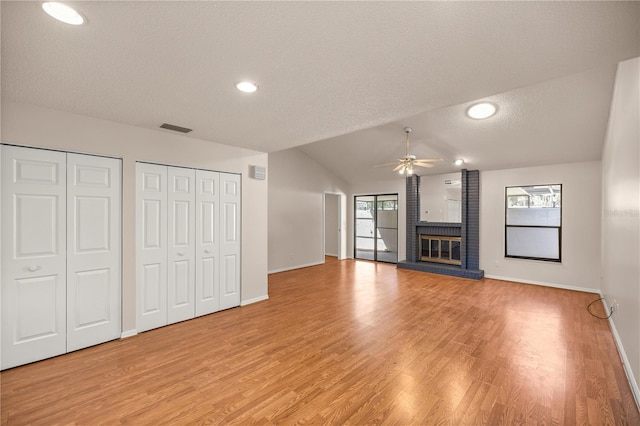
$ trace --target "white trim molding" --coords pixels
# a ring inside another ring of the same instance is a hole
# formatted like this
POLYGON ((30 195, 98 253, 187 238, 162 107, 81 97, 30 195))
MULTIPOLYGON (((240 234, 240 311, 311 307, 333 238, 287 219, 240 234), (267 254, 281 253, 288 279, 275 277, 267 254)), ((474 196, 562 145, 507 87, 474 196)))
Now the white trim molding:
POLYGON ((123 339, 127 338, 132 337, 138 334, 136 329, 132 329, 132 330, 123 331, 120 338, 123 339))
POLYGON ((584 287, 572 286, 560 284, 544 282, 541 281, 527 280, 516 278, 505 277, 493 275, 485 275, 485 278, 494 279, 503 281, 507 281, 526 284, 536 285, 555 288, 584 292, 593 293, 601 295, 600 290, 584 287))
POLYGON ((298 269, 314 266, 321 265, 325 263, 324 259, 323 261, 294 266, 282 268, 277 269, 268 271, 268 274, 270 274, 288 271, 298 269))
MULTIPOLYGON (((618 351, 623 367, 638 409, 640 410, 640 389, 631 369, 629 360, 624 349, 623 345, 612 317, 609 317, 609 323, 618 351)), ((601 293, 602 300, 605 308, 605 312, 610 312, 610 309, 605 298, 601 293)))
POLYGON ((262 296, 246 300, 241 301, 241 302, 240 306, 244 306, 255 303, 270 299, 268 295, 263 295, 265 296, 262 296))

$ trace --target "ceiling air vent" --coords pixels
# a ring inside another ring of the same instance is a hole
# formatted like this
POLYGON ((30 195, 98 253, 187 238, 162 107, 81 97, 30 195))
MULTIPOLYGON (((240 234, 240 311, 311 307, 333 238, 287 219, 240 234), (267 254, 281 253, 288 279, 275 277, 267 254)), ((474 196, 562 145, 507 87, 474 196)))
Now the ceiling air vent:
POLYGON ((188 133, 192 131, 192 129, 187 128, 174 125, 166 123, 164 123, 159 127, 166 129, 183 133, 188 133))

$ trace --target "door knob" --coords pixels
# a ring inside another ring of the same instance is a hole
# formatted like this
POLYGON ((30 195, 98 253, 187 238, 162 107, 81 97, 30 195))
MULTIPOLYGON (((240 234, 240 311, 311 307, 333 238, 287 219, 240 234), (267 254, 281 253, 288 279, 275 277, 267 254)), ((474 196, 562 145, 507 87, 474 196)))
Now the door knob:
POLYGON ((34 272, 40 269, 40 266, 36 265, 30 265, 28 268, 28 269, 30 272, 34 272))
POLYGON ((205 249, 205 251, 204 249, 205 253, 209 254, 210 252, 211 254, 211 250, 209 249, 205 249))
POLYGON ((185 253, 183 252, 177 252, 178 256, 184 256, 185 253))

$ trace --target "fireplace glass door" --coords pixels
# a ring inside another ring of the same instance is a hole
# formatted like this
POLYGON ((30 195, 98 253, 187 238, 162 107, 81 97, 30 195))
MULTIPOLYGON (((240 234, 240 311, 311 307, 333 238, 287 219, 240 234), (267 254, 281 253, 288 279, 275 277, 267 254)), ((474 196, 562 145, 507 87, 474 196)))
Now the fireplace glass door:
POLYGON ((461 251, 461 238, 457 237, 420 235, 419 258, 423 261, 427 261, 459 265, 461 264, 460 249, 461 251))
POLYGON ((397 263, 398 259, 398 194, 393 194, 379 195, 355 196, 355 258, 393 263, 397 263))

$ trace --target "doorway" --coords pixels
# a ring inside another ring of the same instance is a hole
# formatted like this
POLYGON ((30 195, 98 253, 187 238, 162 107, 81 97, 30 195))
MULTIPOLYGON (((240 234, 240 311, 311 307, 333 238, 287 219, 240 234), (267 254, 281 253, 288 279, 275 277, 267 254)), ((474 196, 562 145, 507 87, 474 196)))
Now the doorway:
POLYGON ((376 195, 355 196, 354 201, 354 241, 354 258, 392 263, 397 263, 398 259, 398 194, 382 194, 376 195))
POLYGON ((346 246, 347 242, 346 234, 341 231, 346 227, 346 208, 345 195, 340 193, 325 192, 323 202, 323 252, 325 256, 335 257, 339 260, 344 260, 347 252, 346 246))

